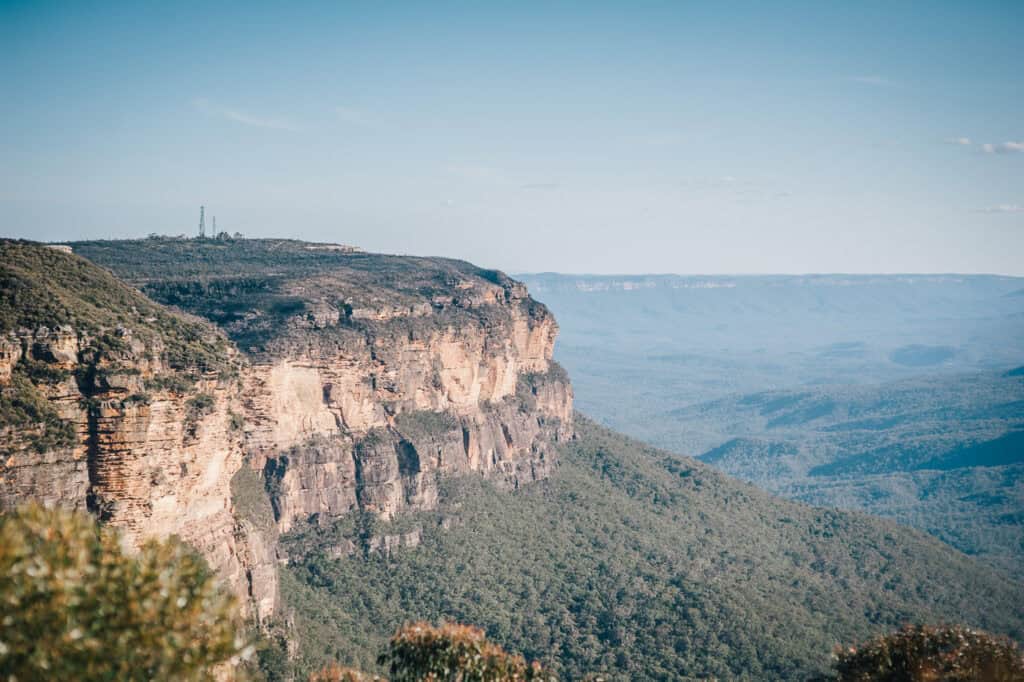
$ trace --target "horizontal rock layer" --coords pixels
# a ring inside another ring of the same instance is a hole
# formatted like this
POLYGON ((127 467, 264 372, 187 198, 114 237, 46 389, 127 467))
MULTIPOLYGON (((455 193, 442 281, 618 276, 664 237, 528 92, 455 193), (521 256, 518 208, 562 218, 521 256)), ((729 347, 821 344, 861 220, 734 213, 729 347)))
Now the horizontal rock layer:
POLYGON ((229 482, 241 465, 243 437, 238 418, 240 381, 211 374, 199 376, 185 388, 164 389, 161 379, 167 376, 157 350, 132 341, 130 332, 124 331, 124 348, 117 352, 93 353, 87 338, 66 327, 17 333, 4 339, 14 361, 6 380, 9 384, 29 361, 38 377, 43 366, 47 376, 31 386, 74 431, 67 447, 41 451, 30 442, 31 431, 7 427, 4 461, 0 469, 0 506, 11 509, 29 499, 89 511, 121 531, 129 546, 151 537, 178 536, 198 549, 244 599, 248 595, 244 568, 239 562, 229 482))

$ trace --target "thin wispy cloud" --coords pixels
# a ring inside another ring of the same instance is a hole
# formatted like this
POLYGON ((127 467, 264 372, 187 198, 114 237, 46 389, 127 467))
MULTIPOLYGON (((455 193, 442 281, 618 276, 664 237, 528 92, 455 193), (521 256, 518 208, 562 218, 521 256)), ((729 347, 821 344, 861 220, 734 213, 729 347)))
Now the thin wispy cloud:
POLYGON ((724 175, 716 177, 699 177, 685 178, 679 181, 679 185, 684 188, 697 190, 708 189, 735 188, 738 186, 748 186, 752 184, 750 181, 743 181, 732 175, 724 175))
POLYGON ((290 122, 279 119, 269 118, 251 114, 240 110, 214 103, 204 98, 199 98, 193 101, 196 109, 207 115, 218 117, 236 123, 250 127, 286 131, 296 131, 300 129, 290 122))
POLYGON ((980 213, 993 214, 1007 214, 1024 213, 1024 205, 1014 204, 1001 204, 994 206, 986 207, 976 210, 980 213))
POLYGON ((972 143, 971 139, 966 137, 952 137, 945 140, 947 143, 956 145, 965 146, 970 146, 972 143))
POLYGON ((981 146, 983 151, 990 154, 1001 154, 1024 153, 1024 142, 1018 141, 1008 141, 1001 143, 986 143, 981 146))

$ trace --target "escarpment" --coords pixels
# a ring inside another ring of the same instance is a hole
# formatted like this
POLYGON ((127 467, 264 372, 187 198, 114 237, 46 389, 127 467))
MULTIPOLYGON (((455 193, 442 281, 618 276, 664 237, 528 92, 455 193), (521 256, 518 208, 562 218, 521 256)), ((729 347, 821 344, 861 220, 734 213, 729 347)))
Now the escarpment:
POLYGON ((9 508, 30 497, 88 510, 123 530, 128 541, 175 533, 197 546, 262 620, 273 614, 276 601, 276 536, 301 522, 331 520, 357 510, 388 518, 402 511, 430 509, 436 504, 439 476, 464 473, 482 474, 513 488, 546 477, 553 466, 554 444, 572 435, 572 391, 566 376, 551 360, 557 325, 546 308, 530 298, 523 286, 501 274, 456 261, 341 252, 296 242, 253 240, 234 242, 148 240, 74 244, 77 256, 26 243, 0 242, 3 252, 0 359, 5 451, 0 470, 0 504, 9 508), (85 258, 105 266, 146 294, 148 298, 85 258))
MULTIPOLYGON (((255 356, 246 383, 247 447, 266 470, 280 529, 286 532, 294 520, 317 514, 338 515, 357 508, 389 517, 404 509, 430 509, 437 495, 437 474, 472 471, 495 477, 512 487, 545 477, 551 465, 552 443, 569 436, 571 425, 571 391, 565 377, 550 361, 556 328, 553 318, 519 289, 503 289, 489 283, 474 282, 483 295, 463 303, 447 302, 424 309, 374 311, 359 321, 330 314, 331 323, 303 330, 303 323, 315 325, 316 320, 296 319, 287 338, 274 340, 272 352, 255 356)), ((320 300, 320 310, 336 311, 335 304, 320 300)))
POLYGON ((342 252, 285 240, 243 240, 234 242, 147 240, 140 242, 87 242, 73 245, 76 251, 110 268, 156 300, 208 319, 226 332, 250 361, 243 378, 245 446, 251 465, 264 473, 279 531, 288 531, 297 520, 332 518, 358 509, 387 517, 403 510, 430 509, 437 497, 437 475, 476 471, 513 487, 545 477, 552 465, 553 443, 571 435, 572 393, 566 376, 551 360, 558 325, 548 310, 529 296, 524 286, 500 273, 453 260, 342 252))

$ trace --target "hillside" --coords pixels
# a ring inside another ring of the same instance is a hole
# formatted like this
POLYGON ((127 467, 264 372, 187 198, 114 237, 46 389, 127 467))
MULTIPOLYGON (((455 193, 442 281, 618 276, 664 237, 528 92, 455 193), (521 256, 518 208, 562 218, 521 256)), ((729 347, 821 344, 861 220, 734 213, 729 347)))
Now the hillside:
POLYGON ((702 454, 699 458, 726 472, 755 483, 778 494, 810 503, 859 509, 896 519, 931 533, 963 551, 1024 577, 1024 560, 1024 378, 1011 371, 927 377, 874 386, 810 388, 735 396, 675 410, 669 416, 681 428, 716 434, 723 444, 702 454))
POLYGON ((227 337, 209 322, 167 309, 88 260, 31 242, 0 241, 0 509, 11 509, 31 499, 89 512, 123 532, 129 542, 139 543, 149 537, 177 535, 200 550, 237 595, 247 598, 250 589, 245 576, 252 562, 230 509, 230 478, 242 461, 239 394, 243 362, 227 337))
POLYGON ((325 530, 293 531, 281 540, 291 560, 283 576, 284 599, 296 612, 303 668, 309 669, 332 657, 368 668, 387 635, 404 620, 450 618, 480 624, 501 644, 540 659, 568 679, 599 671, 614 679, 797 679, 827 666, 831 647, 911 621, 961 621, 1020 636, 1024 622, 1017 607, 1024 599, 1024 589, 926 535, 862 515, 815 509, 778 499, 715 472, 706 465, 651 448, 577 418, 578 439, 563 447, 558 469, 549 481, 513 493, 501 492, 476 478, 447 481, 436 513, 402 517, 384 526, 365 520, 325 530), (371 535, 422 531, 420 547, 349 552, 367 532, 371 535))

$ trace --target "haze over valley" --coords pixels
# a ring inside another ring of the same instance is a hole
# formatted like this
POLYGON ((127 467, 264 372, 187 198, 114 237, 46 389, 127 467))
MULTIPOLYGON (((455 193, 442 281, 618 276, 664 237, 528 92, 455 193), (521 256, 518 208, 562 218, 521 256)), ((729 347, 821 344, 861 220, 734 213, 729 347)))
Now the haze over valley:
POLYGON ((702 460, 774 492, 813 504, 868 511, 926 530, 956 547, 1019 575, 1024 558, 1024 369, 1024 278, 950 275, 717 277, 522 275, 536 296, 552 307, 562 326, 556 355, 574 377, 578 407, 611 427, 664 448, 702 460))

